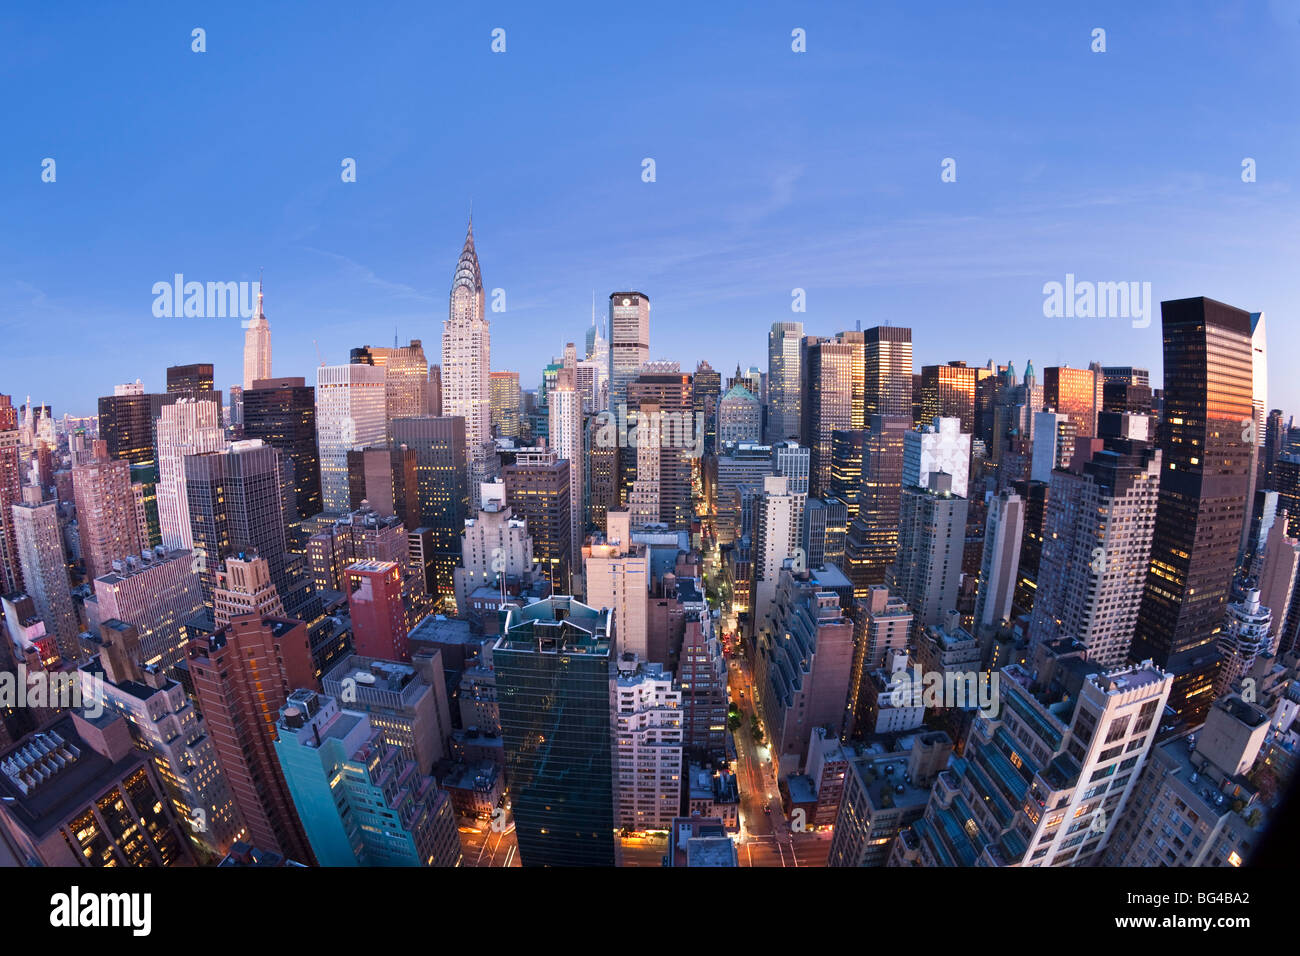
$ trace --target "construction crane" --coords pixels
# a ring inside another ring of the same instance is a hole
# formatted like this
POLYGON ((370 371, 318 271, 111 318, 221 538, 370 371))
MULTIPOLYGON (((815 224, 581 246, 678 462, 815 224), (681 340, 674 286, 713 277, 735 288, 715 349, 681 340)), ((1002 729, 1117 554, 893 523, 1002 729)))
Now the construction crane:
POLYGON ((318 357, 320 367, 324 367, 326 364, 319 348, 318 341, 315 339, 313 339, 313 343, 316 349, 318 357))

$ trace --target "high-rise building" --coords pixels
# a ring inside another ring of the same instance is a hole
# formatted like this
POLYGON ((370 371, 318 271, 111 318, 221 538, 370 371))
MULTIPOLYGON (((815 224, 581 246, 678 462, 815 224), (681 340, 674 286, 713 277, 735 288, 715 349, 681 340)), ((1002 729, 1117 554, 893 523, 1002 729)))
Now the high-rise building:
POLYGON ((831 441, 834 430, 853 428, 854 395, 853 388, 855 355, 860 355, 861 351, 856 344, 811 336, 803 338, 801 354, 800 441, 810 448, 810 495, 819 498, 829 491, 831 466, 831 441))
POLYGON ((891 854, 890 865, 937 866, 1083 866, 1099 862, 1124 811, 1160 726, 1160 716, 1170 691, 1171 677, 1148 662, 1123 670, 1098 673, 1077 658, 1060 662, 1050 675, 1039 672, 1037 681, 1018 663, 999 671, 999 706, 980 712, 970 733, 962 760, 938 779, 923 818, 901 834, 891 854))
POLYGON ((57 514, 57 504, 55 500, 42 501, 40 489, 28 485, 23 491, 24 501, 11 507, 19 567, 27 594, 31 597, 36 615, 44 622, 45 633, 56 640, 61 657, 70 662, 76 662, 84 658, 78 639, 81 630, 77 612, 72 600, 57 514))
POLYGON ((224 450, 227 445, 218 402, 184 398, 163 408, 157 423, 157 507, 162 546, 170 550, 189 549, 193 547, 184 477, 183 458, 187 455, 224 450))
POLYGON ((957 607, 968 504, 966 499, 952 493, 950 475, 932 472, 926 487, 906 487, 901 494, 897 555, 886 576, 886 583, 892 592, 905 600, 915 615, 915 627, 920 628, 941 624, 945 612, 957 607))
POLYGON ((211 363, 201 363, 178 366, 174 366, 166 368, 166 392, 179 394, 192 399, 199 397, 199 393, 214 394, 214 369, 211 363))
POLYGON ((1282 652, 1292 650, 1295 636, 1286 629, 1289 610, 1295 601, 1300 583, 1300 541, 1288 535, 1285 520, 1279 514, 1268 531, 1262 557, 1262 567, 1258 574, 1258 583, 1261 603, 1273 612, 1270 641, 1275 650, 1282 652))
POLYGON ((990 500, 985 521, 984 542, 974 619, 974 629, 977 636, 984 627, 995 627, 1010 619, 1012 604, 1017 577, 1024 526, 1024 502, 1013 491, 1005 490, 990 500))
POLYGON ((693 462, 700 456, 703 441, 702 424, 694 417, 691 375, 677 371, 660 370, 652 365, 626 384, 626 406, 637 411, 635 459, 637 463, 636 479, 643 482, 657 481, 658 516, 649 520, 663 522, 676 531, 688 529, 694 517, 692 490, 693 462), (649 463, 643 471, 642 462, 648 459, 658 459, 649 463))
MULTIPOLYGON (((707 361, 700 360, 692 377, 693 407, 698 419, 703 421, 704 429, 703 455, 716 455, 719 439, 719 405, 722 394, 722 386, 721 373, 713 369, 707 361)), ((762 406, 760 401, 759 411, 760 425, 762 418, 762 406)))
POLYGON ((867 597, 858 600, 854 613, 855 631, 855 642, 848 708, 851 719, 850 731, 866 724, 871 702, 869 695, 864 693, 864 683, 870 680, 871 673, 885 666, 890 655, 906 655, 914 617, 906 602, 900 597, 891 594, 889 588, 883 585, 873 585, 868 588, 867 597))
POLYGON ((764 477, 761 497, 755 503, 755 523, 753 551, 754 609, 753 621, 760 627, 774 611, 774 604, 782 567, 785 562, 795 556, 800 542, 800 531, 806 496, 790 491, 788 478, 784 476, 764 477))
POLYGON ((301 377, 256 380, 243 394, 243 412, 244 438, 260 439, 289 459, 292 465, 293 486, 297 519, 304 519, 322 512, 320 464, 317 446, 315 392, 301 377))
POLYGON ((758 443, 762 437, 762 407, 757 398, 742 385, 736 384, 718 402, 718 437, 723 446, 743 443, 758 443))
POLYGON ((254 439, 233 442, 225 451, 185 456, 184 465, 194 550, 194 568, 199 571, 206 605, 212 606, 217 572, 228 557, 255 555, 265 559, 287 615, 314 623, 320 612, 320 599, 316 595, 304 559, 288 549, 282 494, 283 478, 280 453, 260 440, 254 439))
POLYGON ((213 600, 213 621, 216 628, 226 627, 234 618, 250 615, 262 617, 284 617, 283 603, 271 579, 268 562, 262 558, 241 559, 232 556, 225 559, 216 573, 213 600))
POLYGON ((220 765, 254 846, 304 862, 313 862, 310 845, 299 820, 275 751, 276 722, 293 688, 317 688, 306 624, 285 618, 242 617, 217 631, 198 637, 187 646, 189 668, 198 702, 210 730, 220 765))
POLYGON ((253 382, 272 378, 271 330, 263 309, 263 290, 259 279, 259 286, 256 312, 248 322, 245 333, 243 360, 243 387, 246 391, 255 387, 253 382))
POLYGON ((519 438, 521 434, 521 408, 522 396, 519 383, 519 373, 510 371, 491 371, 490 376, 490 419, 493 436, 507 438, 519 438))
POLYGON ((1126 809, 1117 822, 1102 864, 1107 866, 1146 867, 1240 867, 1249 860, 1261 837, 1259 822, 1264 810, 1258 791, 1248 783, 1265 760, 1270 724, 1267 712, 1235 695, 1216 700, 1201 728, 1174 736, 1153 747, 1126 809))
POLYGON ((639 660, 635 655, 623 652, 618 655, 616 679, 611 682, 615 753, 619 756, 614 766, 618 826, 635 832, 669 829, 681 808, 683 759, 682 690, 662 665, 639 660))
POLYGON ((336 698, 300 688, 290 695, 276 722, 275 750, 288 789, 317 862, 320 866, 458 866, 461 854, 455 816, 449 796, 400 749, 392 746, 367 714, 344 708, 336 698))
POLYGON ((1030 627, 1031 639, 1044 641, 1067 636, 1087 646, 1089 660, 1105 668, 1122 665, 1128 656, 1149 565, 1159 491, 1161 452, 1146 443, 1114 440, 1084 465, 1081 473, 1053 472, 1042 536, 1037 590, 1030 627))
POLYGON ((616 855, 610 692, 613 637, 610 615, 568 597, 555 596, 523 607, 511 609, 492 651, 498 689, 503 741, 521 864, 528 867, 569 865, 612 866, 616 855))
POLYGON ((567 461, 569 466, 571 543, 570 553, 575 556, 580 553, 586 525, 584 508, 585 494, 584 415, 582 397, 575 386, 573 369, 565 368, 560 370, 554 387, 548 394, 549 422, 549 442, 557 457, 567 461))
POLYGON ((869 586, 884 583, 887 569, 895 559, 898 543, 898 521, 901 498, 905 437, 911 427, 911 417, 873 416, 862 441, 862 457, 858 517, 851 522, 846 537, 845 567, 857 597, 865 597, 869 586))
POLYGON ((1215 681, 1215 695, 1220 698, 1229 693, 1238 680, 1252 669, 1259 658, 1273 655, 1275 648, 1271 637, 1272 627, 1272 610, 1260 604, 1260 590, 1253 588, 1246 591, 1241 601, 1228 604, 1225 614, 1225 623, 1217 647, 1223 659, 1215 681))
POLYGON ((912 329, 903 327, 878 326, 865 330, 865 426, 874 415, 910 417, 912 413, 912 378, 913 374, 912 329))
POLYGON ((642 366, 649 361, 650 319, 650 299, 642 293, 630 291, 612 293, 609 298, 610 359, 610 409, 616 413, 628 403, 628 384, 640 374, 642 366))
POLYGON ((142 390, 100 397, 98 401, 98 435, 106 442, 109 455, 114 459, 127 461, 133 464, 142 464, 154 461, 153 436, 154 412, 155 396, 146 394, 142 390))
POLYGON ((397 515, 408 529, 418 528, 421 523, 418 490, 418 457, 415 451, 404 445, 382 445, 348 452, 349 511, 357 511, 365 501, 380 515, 397 515))
POLYGON ((687 751, 700 759, 722 758, 726 755, 727 685, 726 665, 721 642, 716 636, 712 618, 707 611, 688 610, 686 614, 682 646, 679 656, 678 675, 682 697, 683 744, 687 751))
POLYGON ((937 418, 958 418, 961 422, 960 431, 972 435, 975 429, 975 394, 977 381, 989 373, 988 369, 967 366, 965 362, 954 361, 944 365, 924 366, 921 371, 919 396, 922 414, 917 424, 930 422, 937 418))
POLYGON ((447 599, 454 599, 454 569, 459 562, 460 538, 468 512, 471 496, 467 487, 466 428, 464 419, 458 416, 426 416, 395 420, 393 440, 416 452, 417 494, 420 512, 419 526, 433 530, 432 545, 436 558, 439 594, 447 599))
POLYGON ((124 716, 136 745, 150 754, 159 777, 194 842, 214 855, 225 855, 242 826, 203 717, 182 685, 155 667, 142 667, 139 635, 135 626, 111 619, 101 623, 96 653, 79 671, 83 700, 102 701, 105 709, 124 716))
POLYGON ((442 417, 442 386, 441 365, 431 364, 429 368, 429 375, 428 396, 429 402, 426 414, 435 417, 442 417))
POLYGON ((477 517, 466 519, 461 537, 460 565, 455 571, 456 608, 466 608, 468 595, 480 587, 502 587, 508 579, 522 581, 531 574, 534 562, 532 540, 529 534, 526 520, 517 517, 507 503, 504 481, 486 483, 480 486, 481 500, 477 517))
POLYGON ((186 635, 184 625, 204 610, 203 595, 199 576, 196 572, 192 553, 188 551, 171 551, 161 547, 127 561, 120 570, 114 570, 94 580, 94 596, 85 602, 92 631, 109 620, 119 620, 131 625, 137 633, 140 663, 172 678, 185 658, 186 635))
POLYGON ((838 807, 827 865, 831 867, 875 867, 887 865, 898 834, 905 828, 918 822, 924 813, 930 793, 940 773, 945 769, 953 744, 946 733, 937 731, 912 736, 907 752, 863 755, 849 759, 842 797, 838 807))
POLYGON ((0 394, 0 591, 7 594, 23 590, 22 578, 12 511, 13 506, 21 501, 21 455, 17 413, 9 396, 0 394))
POLYGON ((73 480, 81 550, 88 580, 110 572, 114 563, 130 555, 138 555, 147 544, 141 537, 136 511, 136 500, 132 488, 130 468, 127 462, 109 458, 106 441, 98 440, 94 443, 94 454, 92 459, 73 468, 73 480))
POLYGON ((1097 416, 1103 405, 1104 371, 1100 374, 1092 368, 1081 369, 1064 366, 1043 368, 1043 400, 1045 405, 1060 414, 1066 415, 1074 426, 1075 434, 1079 436, 1097 436, 1097 416))
POLYGON ((191 866, 195 862, 173 804, 161 782, 151 756, 133 742, 127 720, 117 713, 105 713, 92 720, 79 710, 73 712, 0 752, 0 840, 23 865, 49 867, 104 867, 191 866))
POLYGON ((573 560, 570 502, 569 462, 558 459, 553 449, 520 449, 514 463, 502 469, 508 503, 515 514, 525 520, 533 543, 533 553, 537 570, 547 577, 555 591, 560 593, 570 590, 573 560))
POLYGON ((942 473, 950 476, 952 494, 967 497, 971 455, 971 435, 963 429, 958 418, 936 418, 934 422, 904 435, 903 464, 901 480, 903 487, 927 487, 928 476, 933 473, 942 473))
POLYGON ((410 661, 407 620, 402 598, 403 569, 397 563, 367 560, 354 563, 345 569, 345 581, 353 630, 353 641, 356 652, 365 656, 402 661, 410 661))
POLYGON ((1012 487, 1025 504, 1025 516, 1015 594, 1013 598, 1013 617, 1021 617, 1031 614, 1037 594, 1050 488, 1048 483, 1025 479, 1013 482, 1012 487))
POLYGON ((819 571, 793 571, 788 567, 781 570, 771 615, 772 626, 758 634, 754 681, 771 745, 778 775, 784 778, 804 765, 813 726, 826 726, 833 737, 839 737, 846 725, 854 646, 852 622, 842 613, 839 594, 822 584, 819 571))
POLYGON ((1132 658, 1151 658, 1176 678, 1169 704, 1185 722, 1202 720, 1213 698, 1213 680, 1218 661, 1215 645, 1221 628, 1244 518, 1253 445, 1242 439, 1253 414, 1251 329, 1250 314, 1205 297, 1163 302, 1164 368, 1163 407, 1159 433, 1163 467, 1150 566, 1133 644, 1132 658))
POLYGON ((768 413, 765 437, 768 444, 788 439, 801 440, 802 419, 800 406, 801 396, 801 373, 803 326, 801 322, 777 322, 772 324, 768 337, 768 413))
POLYGON ((464 245, 457 264, 450 293, 448 318, 443 324, 441 378, 441 411, 445 415, 464 419, 468 497, 477 500, 478 484, 488 479, 491 435, 490 330, 485 313, 484 290, 470 220, 464 245))
POLYGON ((429 401, 429 366, 420 339, 412 339, 406 347, 372 347, 368 345, 351 351, 351 362, 385 368, 386 372, 386 419, 390 437, 392 432, 392 423, 396 418, 422 416, 428 413, 429 401))
MULTIPOLYGON (((416 650, 411 664, 350 654, 340 659, 321 681, 324 692, 346 704, 348 709, 368 714, 373 725, 382 731, 388 743, 414 762, 419 771, 427 772, 447 755, 452 728, 446 678, 441 651, 437 649, 416 650)), ((481 728, 499 732, 499 724, 495 727, 481 728)))
POLYGON ((582 549, 587 603, 593 606, 608 609, 611 617, 617 653, 635 655, 642 660, 650 659, 648 630, 649 622, 649 588, 650 566, 649 550, 646 544, 632 540, 629 514, 626 510, 608 512, 608 533, 602 538, 595 538, 582 549))
POLYGON ((1077 436, 1076 425, 1069 415, 1049 410, 1044 410, 1033 414, 1033 445, 1030 478, 1035 481, 1050 483, 1053 470, 1068 468, 1073 460, 1077 436))
POLYGON ((338 514, 347 511, 350 505, 347 452, 383 443, 387 440, 386 368, 361 364, 350 364, 341 366, 323 366, 317 369, 316 406, 317 445, 320 465, 322 504, 324 512, 338 514))

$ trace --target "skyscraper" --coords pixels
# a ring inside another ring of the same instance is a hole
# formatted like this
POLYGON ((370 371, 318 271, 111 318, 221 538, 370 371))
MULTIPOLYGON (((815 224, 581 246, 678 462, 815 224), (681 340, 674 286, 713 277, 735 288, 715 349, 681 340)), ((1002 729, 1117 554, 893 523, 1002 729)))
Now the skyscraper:
POLYGON ((912 411, 912 329, 903 327, 879 326, 865 330, 865 405, 866 423, 874 415, 911 417, 912 411))
POLYGON ((196 569, 200 571, 205 601, 211 607, 217 572, 227 556, 256 555, 266 560, 287 615, 314 622, 320 605, 303 559, 288 550, 281 489, 282 473, 279 452, 257 439, 233 442, 225 451, 186 456, 184 464, 196 569))
POLYGON ((631 653, 643 660, 649 659, 649 593, 650 561, 647 545, 631 539, 629 512, 616 510, 608 513, 608 532, 603 539, 596 538, 583 548, 586 600, 591 606, 609 609, 617 654, 631 653))
POLYGON ((199 397, 199 393, 214 395, 214 369, 211 363, 198 363, 186 365, 168 367, 166 371, 166 393, 183 395, 192 399, 199 397))
POLYGON ((617 802, 617 822, 621 827, 635 831, 670 829, 681 808, 683 758, 682 691, 670 672, 665 671, 662 664, 638 660, 635 655, 619 653, 617 664, 617 677, 611 686, 617 761, 614 767, 617 802))
POLYGON ((1102 410, 1103 400, 1104 373, 1100 376, 1092 369, 1049 366, 1043 369, 1043 380, 1044 404, 1058 413, 1066 415, 1075 427, 1075 434, 1079 436, 1097 436, 1097 413, 1102 410))
POLYGON ((977 637, 982 627, 997 626, 1009 619, 1017 576, 1024 524, 1024 502, 1013 491, 1005 490, 990 500, 985 525, 984 543, 973 628, 977 637))
POLYGON ((466 437, 465 420, 458 416, 423 416, 394 420, 394 441, 415 452, 417 493, 420 515, 419 526, 433 530, 431 546, 435 554, 435 576, 439 585, 438 594, 448 602, 454 601, 454 569, 459 563, 461 535, 468 512, 470 498, 467 490, 466 437))
POLYGON ((183 460, 185 455, 224 450, 227 444, 220 418, 220 408, 217 402, 185 398, 162 409, 157 425, 157 459, 158 465, 157 504, 162 545, 169 549, 190 549, 192 545, 187 495, 185 490, 183 460))
POLYGON ((246 391, 254 387, 254 381, 272 378, 271 335, 269 324, 263 309, 263 293, 260 279, 256 311, 246 327, 243 360, 243 387, 246 391))
POLYGON ((610 406, 615 413, 627 403, 628 384, 640 373, 641 368, 649 359, 650 315, 650 299, 641 292, 617 292, 609 295, 610 327, 610 406))
POLYGON ((615 826, 610 693, 613 637, 609 611, 599 611, 569 597, 556 596, 510 611, 491 653, 497 681, 503 740, 521 863, 525 866, 610 866, 615 864, 615 826))
POLYGON ((1111 439, 1107 447, 1083 466, 1082 473, 1059 471, 1052 474, 1042 538, 1038 582, 1030 629, 1032 639, 1046 642, 1061 637, 1073 638, 1088 647, 1089 659, 1104 667, 1118 667, 1127 659, 1150 560, 1160 481, 1161 452, 1146 443, 1111 439))
POLYGON ((12 509, 21 499, 22 480, 17 412, 9 396, 0 394, 0 591, 7 594, 23 590, 12 509))
POLYGON ((106 441, 98 440, 94 444, 94 454, 91 460, 77 465, 72 471, 81 549, 88 580, 110 572, 114 562, 130 555, 138 556, 147 545, 140 532, 128 462, 109 458, 106 441))
POLYGON ((571 573, 575 556, 572 550, 572 528, 569 509, 570 499, 569 463, 556 457, 553 449, 527 449, 519 452, 514 463, 502 469, 508 502, 515 514, 526 521, 533 543, 533 554, 539 571, 550 581, 555 592, 563 593, 572 589, 571 573))
POLYGON ((320 465, 317 447, 315 393, 302 377, 257 380, 243 394, 244 438, 259 439, 277 450, 291 461, 297 519, 307 518, 322 512, 320 465))
POLYGON ((901 493, 897 555, 886 576, 886 583, 891 591, 904 599, 915 615, 914 626, 918 629, 941 623, 945 612, 956 608, 962 561, 968 501, 952 493, 950 476, 935 472, 929 476, 927 487, 905 487, 901 493))
POLYGON ((412 339, 406 347, 372 347, 368 345, 351 351, 351 361, 355 364, 367 364, 386 369, 386 418, 390 437, 394 418, 421 416, 428 413, 429 401, 429 366, 420 339, 412 339))
POLYGON ((897 554, 905 436, 910 432, 911 418, 902 416, 872 416, 870 428, 863 437, 861 475, 857 518, 850 523, 846 539, 845 572, 853 583, 856 597, 866 597, 869 586, 884 583, 887 569, 897 554))
POLYGON ((274 743, 279 763, 307 837, 320 866, 456 866, 462 857, 455 817, 449 796, 400 749, 391 745, 369 715, 342 707, 337 699, 308 689, 295 689, 280 712, 274 743))
POLYGON ((310 865, 314 860, 275 752, 275 724, 293 688, 317 688, 306 624, 283 618, 244 617, 232 622, 227 627, 195 639, 188 646, 189 669, 201 709, 212 736, 219 762, 254 845, 310 865))
POLYGON ((809 494, 819 498, 828 493, 831 469, 832 436, 834 431, 853 428, 853 387, 855 351, 861 352, 856 344, 808 336, 803 339, 801 357, 800 431, 802 443, 811 449, 809 494))
POLYGON ((317 369, 316 407, 317 445, 320 463, 322 506, 326 513, 340 514, 349 510, 347 451, 385 442, 387 437, 386 413, 386 369, 357 363, 341 366, 323 366, 317 369))
POLYGON ((555 386, 548 394, 549 422, 549 441, 558 458, 565 460, 569 463, 571 547, 569 552, 576 557, 581 551, 586 525, 584 509, 584 481, 586 458, 584 451, 584 419, 582 398, 576 387, 573 369, 565 368, 560 370, 555 386))
MULTIPOLYGON (((646 455, 657 456, 658 462, 650 467, 657 470, 658 496, 658 520, 677 530, 688 529, 694 516, 692 493, 693 463, 703 448, 702 422, 694 417, 691 375, 677 371, 661 371, 651 367, 626 384, 626 406, 637 411, 636 442, 637 480, 650 479, 650 474, 643 475, 641 464, 646 455), (654 418, 653 423, 647 423, 647 416, 654 418)), ((556 444, 556 436, 551 437, 552 446, 556 444)))
POLYGON ((975 393, 977 380, 990 373, 988 369, 969 367, 964 362, 954 361, 944 365, 923 366, 921 373, 921 384, 920 399, 922 414, 918 424, 927 423, 938 417, 954 417, 961 419, 961 432, 974 434, 975 418, 975 393))
POLYGON ((1213 680, 1218 661, 1214 645, 1221 630, 1245 512, 1252 447, 1244 438, 1253 415, 1251 320, 1248 312, 1203 297, 1163 302, 1164 370, 1163 409, 1159 432, 1163 466, 1150 565, 1131 654, 1134 659, 1150 658, 1175 677, 1169 705, 1187 722, 1202 720, 1213 699, 1213 680))
POLYGON ((802 322, 777 322, 772 324, 768 337, 768 411, 766 439, 769 444, 788 439, 801 440, 801 366, 803 327, 802 322))
POLYGON ((64 659, 70 662, 78 662, 83 656, 79 642, 80 626, 77 613, 72 601, 55 500, 42 501, 40 488, 28 485, 23 491, 24 501, 11 507, 19 565, 27 594, 31 597, 37 614, 44 623, 46 634, 54 638, 64 659))
POLYGON ((185 624, 203 610, 203 595, 199 577, 193 567, 193 557, 190 551, 169 551, 159 548, 94 580, 94 597, 86 602, 87 615, 92 618, 92 628, 109 620, 120 620, 133 626, 137 632, 140 664, 156 668, 170 677, 185 658, 185 624))
POLYGON ((477 485, 489 478, 489 444, 491 439, 490 330, 485 314, 484 290, 474 242, 471 217, 466 238, 455 271, 450 296, 448 317, 443 326, 441 378, 441 410, 443 415, 461 417, 464 421, 466 449, 467 489, 470 498, 477 500, 477 485))
POLYGON ((761 627, 774 612, 774 604, 782 566, 786 560, 794 557, 799 546, 802 515, 807 495, 791 492, 789 479, 784 476, 764 477, 762 494, 755 504, 755 527, 753 551, 754 589, 754 621, 761 627))
POLYGON ((354 562, 344 571, 356 653, 366 656, 398 661, 410 661, 407 621, 402 599, 402 570, 397 563, 372 560, 354 562))
POLYGON ((493 434, 498 437, 517 438, 521 435, 521 393, 519 383, 519 373, 511 371, 494 371, 490 373, 491 423, 493 434))

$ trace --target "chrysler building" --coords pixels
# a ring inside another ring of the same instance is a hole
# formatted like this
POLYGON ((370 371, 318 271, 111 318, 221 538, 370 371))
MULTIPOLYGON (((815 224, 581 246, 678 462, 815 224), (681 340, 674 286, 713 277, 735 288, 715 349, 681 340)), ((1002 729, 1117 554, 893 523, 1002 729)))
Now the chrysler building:
POLYGON ((489 478, 489 462, 492 446, 490 427, 490 339, 489 324, 485 317, 484 290, 474 243, 471 216, 464 245, 457 264, 450 294, 449 315, 443 326, 442 347, 442 411, 444 416, 464 417, 469 500, 478 501, 478 486, 489 478))

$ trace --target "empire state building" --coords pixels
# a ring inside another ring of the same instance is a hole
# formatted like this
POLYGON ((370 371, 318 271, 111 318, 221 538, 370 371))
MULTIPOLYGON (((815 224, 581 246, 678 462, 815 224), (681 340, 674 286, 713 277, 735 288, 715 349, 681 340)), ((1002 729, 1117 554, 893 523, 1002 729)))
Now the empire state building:
POLYGON ((271 334, 268 321, 264 314, 262 285, 259 280, 259 287, 256 313, 249 321, 245 334, 244 355, 243 387, 245 391, 252 390, 254 381, 271 378, 271 334))
POLYGON ((490 330, 485 315, 484 290, 474 242, 471 217, 464 245, 457 264, 450 294, 449 315, 443 326, 442 347, 442 385, 443 415, 464 417, 469 501, 478 501, 478 485, 490 477, 488 463, 491 456, 490 407, 490 330))

